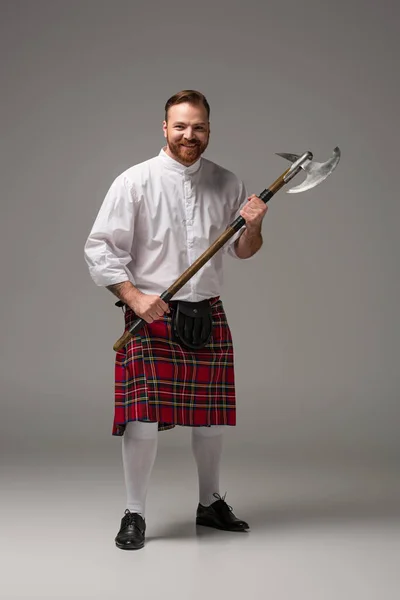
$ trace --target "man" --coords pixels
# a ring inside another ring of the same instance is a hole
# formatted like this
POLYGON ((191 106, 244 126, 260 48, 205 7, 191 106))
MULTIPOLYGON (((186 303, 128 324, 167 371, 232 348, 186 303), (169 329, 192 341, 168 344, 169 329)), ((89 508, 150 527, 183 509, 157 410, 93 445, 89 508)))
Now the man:
POLYGON ((268 208, 256 195, 247 197, 244 185, 234 174, 202 157, 208 145, 210 133, 210 108, 205 96, 195 90, 183 90, 166 101, 163 128, 166 144, 157 156, 130 168, 116 178, 108 191, 85 246, 85 256, 91 276, 97 285, 106 287, 118 297, 124 309, 126 330, 139 316, 146 324, 115 357, 115 409, 112 435, 121 436, 127 504, 115 542, 120 549, 141 549, 145 542, 145 503, 149 481, 157 450, 158 432, 179 425, 192 427, 192 448, 198 468, 199 500, 196 516, 196 524, 232 531, 246 531, 250 526, 238 518, 219 493, 219 470, 224 426, 236 425, 236 411, 232 338, 220 297, 223 253, 243 260, 252 256, 262 247, 261 224, 268 208), (167 304, 159 297, 215 240, 240 213, 247 224, 189 280, 167 304))

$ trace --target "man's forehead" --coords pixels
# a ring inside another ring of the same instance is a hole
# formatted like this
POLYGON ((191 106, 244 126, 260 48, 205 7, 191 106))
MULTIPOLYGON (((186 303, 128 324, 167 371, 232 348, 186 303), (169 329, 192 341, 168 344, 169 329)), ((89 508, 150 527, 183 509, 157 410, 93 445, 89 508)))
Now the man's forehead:
POLYGON ((176 122, 193 122, 206 124, 208 121, 207 116, 207 112, 204 106, 200 105, 195 105, 187 103, 182 103, 171 106, 168 114, 169 120, 176 122))

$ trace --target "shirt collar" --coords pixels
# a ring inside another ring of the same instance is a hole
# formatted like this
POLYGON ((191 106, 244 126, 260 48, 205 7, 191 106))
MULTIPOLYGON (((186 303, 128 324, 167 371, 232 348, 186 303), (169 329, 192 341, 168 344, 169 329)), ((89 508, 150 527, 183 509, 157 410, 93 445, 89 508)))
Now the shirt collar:
POLYGON ((190 175, 195 173, 199 170, 202 160, 201 156, 196 162, 189 166, 185 166, 171 157, 165 152, 164 148, 162 148, 159 154, 165 166, 183 175, 190 175))

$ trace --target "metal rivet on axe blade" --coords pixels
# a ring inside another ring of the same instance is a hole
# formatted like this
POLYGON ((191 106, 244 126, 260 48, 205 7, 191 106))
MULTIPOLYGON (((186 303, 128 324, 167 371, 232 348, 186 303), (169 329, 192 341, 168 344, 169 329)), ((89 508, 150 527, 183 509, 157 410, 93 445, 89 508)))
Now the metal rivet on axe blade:
MULTIPOLYGON (((324 180, 333 172, 340 160, 341 154, 339 147, 335 147, 332 155, 330 159, 323 164, 313 160, 307 160, 300 166, 307 174, 306 179, 299 185, 287 190, 287 193, 299 193, 310 189, 320 184, 324 180)), ((293 163, 299 159, 300 155, 285 153, 275 153, 278 155, 293 163)))

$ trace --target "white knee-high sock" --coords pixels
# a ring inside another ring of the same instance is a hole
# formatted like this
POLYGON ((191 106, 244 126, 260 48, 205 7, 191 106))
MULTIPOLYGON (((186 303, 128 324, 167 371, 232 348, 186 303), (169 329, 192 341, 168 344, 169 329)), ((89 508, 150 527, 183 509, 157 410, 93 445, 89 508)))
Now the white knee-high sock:
POLYGON ((217 500, 213 495, 215 493, 220 493, 219 488, 219 481, 220 463, 222 451, 223 436, 224 426, 213 426, 209 427, 192 427, 192 450, 197 464, 199 488, 199 502, 204 506, 208 506, 217 500))
POLYGON ((158 424, 135 421, 127 424, 123 438, 122 445, 122 452, 125 480, 127 500, 127 508, 132 512, 140 513, 145 518, 145 504, 149 482, 157 451, 158 439, 158 424))

